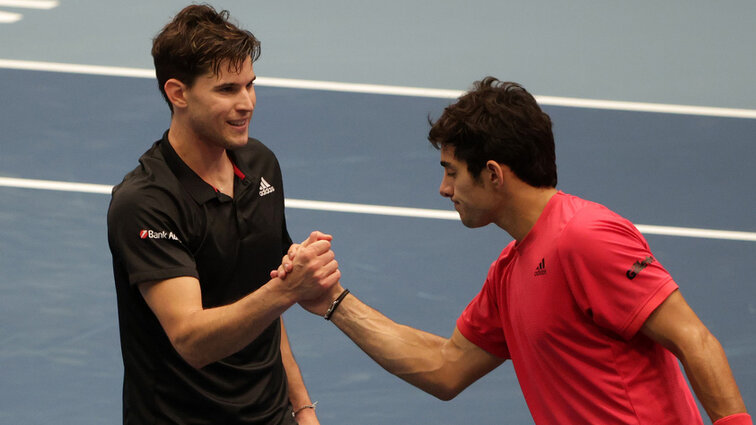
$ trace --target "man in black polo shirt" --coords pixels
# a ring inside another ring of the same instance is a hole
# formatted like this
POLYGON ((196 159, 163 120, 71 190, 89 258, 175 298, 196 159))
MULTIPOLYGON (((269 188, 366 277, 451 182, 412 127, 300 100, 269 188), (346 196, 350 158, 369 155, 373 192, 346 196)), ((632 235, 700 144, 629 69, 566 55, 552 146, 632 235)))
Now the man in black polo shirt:
POLYGON ((259 141, 248 138, 248 128, 255 104, 253 61, 259 56, 259 43, 252 34, 229 23, 227 11, 218 13, 209 6, 190 6, 181 11, 155 38, 152 50, 160 89, 172 112, 170 128, 140 159, 140 163, 114 190, 108 216, 108 237, 113 258, 124 369, 123 407, 125 424, 318 424, 315 412, 292 354, 280 315, 296 302, 309 299, 339 280, 339 271, 327 236, 314 231, 286 280, 270 279, 269 271, 277 268, 291 243, 285 224, 281 170, 274 154, 259 141))

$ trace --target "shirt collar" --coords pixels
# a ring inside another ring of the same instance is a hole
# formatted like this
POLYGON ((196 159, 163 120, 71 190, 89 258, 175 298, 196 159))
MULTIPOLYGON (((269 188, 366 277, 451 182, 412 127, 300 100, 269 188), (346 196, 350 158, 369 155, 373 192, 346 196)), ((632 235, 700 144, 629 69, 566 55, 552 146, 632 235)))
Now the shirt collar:
POLYGON ((534 241, 538 239, 540 234, 544 232, 544 228, 548 226, 548 222, 553 210, 557 208, 564 196, 563 192, 560 190, 549 199, 549 200, 533 226, 522 241, 515 243, 515 249, 522 251, 535 242, 534 241))
POLYGON ((221 194, 217 193, 214 188, 203 180, 182 160, 168 141, 168 131, 166 131, 159 143, 161 152, 166 162, 173 173, 178 179, 193 199, 201 205, 212 199, 219 199, 221 194))

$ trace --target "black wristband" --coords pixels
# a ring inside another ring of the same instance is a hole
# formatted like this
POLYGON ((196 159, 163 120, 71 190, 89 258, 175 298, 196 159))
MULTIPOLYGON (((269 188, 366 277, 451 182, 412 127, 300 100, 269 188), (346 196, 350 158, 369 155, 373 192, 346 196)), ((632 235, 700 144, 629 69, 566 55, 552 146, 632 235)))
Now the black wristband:
POLYGON ((350 291, 346 288, 332 303, 328 310, 327 311, 324 315, 324 319, 328 321, 339 305, 346 296, 350 291))

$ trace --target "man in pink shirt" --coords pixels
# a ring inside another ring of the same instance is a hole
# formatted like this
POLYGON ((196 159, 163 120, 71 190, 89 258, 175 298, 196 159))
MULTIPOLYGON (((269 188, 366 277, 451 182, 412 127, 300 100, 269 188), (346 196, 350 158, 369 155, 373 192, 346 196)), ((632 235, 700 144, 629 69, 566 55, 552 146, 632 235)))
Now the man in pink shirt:
MULTIPOLYGON (((702 424, 702 420, 677 361, 681 360, 693 389, 715 425, 752 425, 721 345, 689 307, 671 276, 654 256, 644 238, 630 222, 602 206, 558 191, 554 143, 550 119, 526 90, 514 83, 504 83, 488 76, 446 110, 430 131, 429 140, 441 153, 441 164, 445 171, 439 193, 452 201, 464 225, 473 228, 494 223, 515 238, 491 266, 483 287, 458 319, 452 336, 447 339, 395 323, 336 285, 315 302, 301 302, 305 309, 328 318, 386 370, 440 399, 448 400, 510 358, 536 424, 702 424)), ((275 274, 284 275, 297 251, 296 245, 275 274)))

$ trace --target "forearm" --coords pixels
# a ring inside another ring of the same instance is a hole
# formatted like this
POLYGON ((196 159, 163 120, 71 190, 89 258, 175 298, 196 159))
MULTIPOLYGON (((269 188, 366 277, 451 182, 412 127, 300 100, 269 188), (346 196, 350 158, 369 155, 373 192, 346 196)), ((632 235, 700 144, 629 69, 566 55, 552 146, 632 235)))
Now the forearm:
POLYGON ((286 372, 287 381, 289 392, 289 398, 294 411, 297 412, 296 418, 303 423, 307 420, 311 423, 316 423, 315 408, 308 408, 313 405, 303 379, 298 365, 294 357, 283 321, 281 321, 281 355, 284 368, 286 372))
POLYGON ((460 391, 449 374, 449 362, 454 362, 452 351, 445 349, 448 340, 435 335, 396 323, 377 311, 366 305, 350 294, 342 302, 331 318, 332 322, 341 330, 370 357, 386 370, 413 385, 441 399, 450 399, 460 391))
MULTIPOLYGON (((158 319, 174 347, 187 362, 198 369, 237 352, 254 340, 277 318, 295 302, 316 297, 339 281, 340 273, 328 240, 313 240, 307 247, 300 250, 285 281, 279 278, 274 278, 252 293, 229 305, 205 309, 203 305, 201 284, 196 277, 184 276, 158 281, 139 283, 139 289, 144 299, 158 319)), ((309 239, 316 239, 318 232, 314 232, 309 239)))
POLYGON ((186 361, 198 368, 222 359, 236 353, 253 341, 275 320, 293 304, 294 300, 278 288, 274 280, 236 302, 225 306, 207 309, 198 309, 188 316, 176 333, 173 345, 186 361))
POLYGON ((702 405, 713 422, 719 419, 733 414, 747 412, 744 403, 721 345, 713 335, 708 333, 703 337, 697 350, 688 350, 695 354, 680 353, 680 358, 692 387, 702 405))
POLYGON ((647 319, 641 330, 643 334, 670 350, 682 363, 692 387, 702 405, 713 422, 731 415, 746 412, 745 407, 721 345, 695 314, 677 289, 667 297, 647 319))

